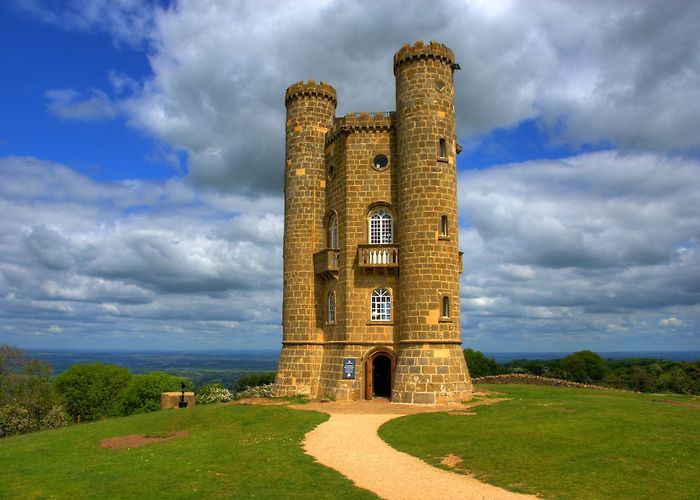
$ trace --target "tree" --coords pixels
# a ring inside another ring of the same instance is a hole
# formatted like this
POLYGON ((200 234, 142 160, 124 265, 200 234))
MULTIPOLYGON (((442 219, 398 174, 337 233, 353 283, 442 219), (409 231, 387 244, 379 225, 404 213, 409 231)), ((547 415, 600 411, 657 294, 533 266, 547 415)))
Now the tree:
POLYGON ((134 375, 129 382, 123 394, 121 402, 121 414, 128 415, 139 413, 143 413, 160 409, 160 403, 161 393, 166 392, 172 392, 181 390, 181 384, 185 383, 186 388, 191 387, 191 382, 184 378, 178 377, 162 372, 152 372, 139 375, 134 375))
POLYGON ((54 381, 54 386, 65 402, 68 413, 74 417, 80 416, 84 420, 94 420, 104 417, 118 414, 119 409, 118 405, 122 398, 123 393, 131 377, 130 372, 125 368, 119 366, 100 363, 74 364, 54 381))
POLYGON ((479 377, 499 374, 502 370, 500 366, 494 359, 485 356, 482 352, 468 348, 464 350, 464 355, 471 377, 479 377))
POLYGON ((560 361, 560 366, 563 371, 566 378, 577 382, 586 383, 603 381, 607 368, 605 360, 597 354, 589 350, 584 350, 568 355, 560 361))
POLYGON ((0 406, 7 406, 14 409, 7 414, 17 415, 26 413, 28 424, 22 426, 22 432, 35 429, 54 404, 50 377, 52 370, 50 364, 34 359, 28 359, 22 350, 3 344, 0 348, 0 406))

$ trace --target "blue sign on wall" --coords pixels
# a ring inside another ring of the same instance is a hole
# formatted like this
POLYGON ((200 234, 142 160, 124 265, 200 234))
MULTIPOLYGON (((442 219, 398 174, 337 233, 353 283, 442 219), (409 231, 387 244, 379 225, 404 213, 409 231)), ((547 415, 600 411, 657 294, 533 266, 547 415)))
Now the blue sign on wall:
POLYGON ((343 361, 343 379, 355 379, 356 367, 356 359, 344 358, 343 361))

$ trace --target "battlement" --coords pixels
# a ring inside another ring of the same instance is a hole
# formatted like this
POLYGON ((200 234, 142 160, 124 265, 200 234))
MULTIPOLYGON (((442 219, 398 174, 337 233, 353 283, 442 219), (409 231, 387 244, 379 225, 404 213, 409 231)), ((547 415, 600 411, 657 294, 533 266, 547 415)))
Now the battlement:
POLYGON ((400 65, 413 60, 420 59, 434 59, 443 61, 450 66, 454 61, 454 54, 452 50, 446 46, 440 43, 432 41, 427 45, 422 41, 418 41, 413 45, 404 45, 394 56, 394 74, 400 65))
POLYGON ((297 99, 303 96, 307 96, 316 97, 329 100, 335 107, 337 104, 337 98, 335 89, 324 81, 318 83, 314 80, 310 80, 307 82, 299 81, 288 87, 285 93, 285 106, 289 105, 290 101, 297 99))
POLYGON ((326 145, 332 142, 341 134, 362 131, 370 132, 389 131, 394 127, 395 121, 395 112, 364 112, 360 113, 349 113, 342 117, 337 118, 333 126, 326 135, 326 145))

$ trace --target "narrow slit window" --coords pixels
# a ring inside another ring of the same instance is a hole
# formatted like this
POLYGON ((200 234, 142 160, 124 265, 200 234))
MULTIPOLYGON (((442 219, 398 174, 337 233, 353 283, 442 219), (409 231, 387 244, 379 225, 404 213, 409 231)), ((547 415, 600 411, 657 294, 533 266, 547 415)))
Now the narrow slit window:
POLYGON ((447 156, 446 142, 445 138, 440 138, 439 141, 439 157, 442 158, 446 158, 447 156))
POLYGON ((440 230, 441 236, 448 236, 449 232, 448 225, 448 217, 444 214, 441 218, 440 230))
POLYGON ((337 218, 334 214, 329 221, 328 232, 328 248, 333 249, 338 249, 338 222, 337 218))
POLYGON ((335 298, 335 292, 330 292, 328 296, 328 324, 334 324, 335 322, 336 303, 335 298))
POLYGON ((445 296, 442 299, 442 317, 445 318, 449 318, 450 316, 450 302, 449 297, 445 296))

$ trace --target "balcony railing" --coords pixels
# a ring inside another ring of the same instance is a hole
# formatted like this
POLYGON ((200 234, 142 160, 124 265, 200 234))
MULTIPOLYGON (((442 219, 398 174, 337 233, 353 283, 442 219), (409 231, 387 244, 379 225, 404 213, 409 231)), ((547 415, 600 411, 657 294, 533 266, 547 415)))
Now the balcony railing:
POLYGON ((333 249, 326 249, 313 254, 314 268, 314 274, 321 275, 324 279, 337 278, 337 274, 339 270, 339 250, 333 249))
POLYGON ((399 246, 395 244, 389 245, 358 245, 358 264, 359 268, 399 268, 399 246))

